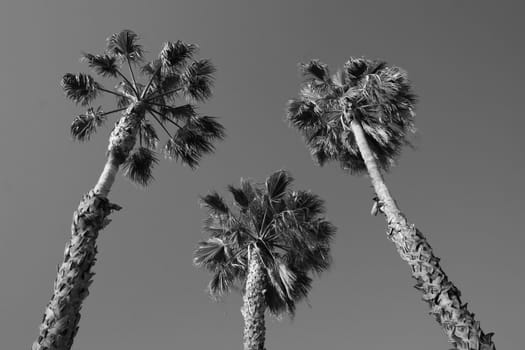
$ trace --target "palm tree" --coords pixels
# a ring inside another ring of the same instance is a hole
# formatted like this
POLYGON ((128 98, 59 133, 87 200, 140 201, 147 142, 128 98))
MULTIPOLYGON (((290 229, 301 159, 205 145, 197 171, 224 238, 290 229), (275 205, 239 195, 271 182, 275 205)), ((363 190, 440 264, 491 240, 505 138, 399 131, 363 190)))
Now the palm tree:
POLYGON ((72 237, 66 246, 63 263, 59 267, 52 298, 45 311, 38 338, 33 345, 33 350, 70 350, 77 331, 81 308, 94 274, 91 270, 95 262, 97 250, 96 241, 100 230, 109 223, 108 215, 121 207, 109 202, 107 197, 121 167, 128 178, 142 186, 148 185, 153 178, 151 169, 158 161, 157 149, 160 139, 153 125, 157 123, 169 137, 162 150, 166 157, 178 160, 192 168, 196 167, 203 154, 214 152, 213 141, 224 138, 224 129, 213 117, 198 115, 194 102, 202 102, 210 97, 215 69, 208 59, 194 60, 197 46, 179 41, 165 43, 158 57, 149 62, 143 62, 143 47, 137 43, 138 35, 127 29, 109 36, 105 53, 96 55, 85 53, 82 58, 95 72, 104 77, 118 79, 115 89, 105 88, 88 74, 65 74, 62 80, 62 86, 67 97, 87 108, 86 112, 76 117, 71 126, 72 137, 80 141, 85 141, 112 115, 122 112, 111 133, 105 166, 95 186, 83 198, 74 214, 71 231, 72 237), (91 105, 95 98, 104 93, 116 96, 116 108, 108 111, 91 105), (140 83, 134 71, 139 66, 146 82, 140 83), (186 99, 184 103, 176 104, 176 98, 186 99), (123 73, 123 67, 129 71, 129 76, 123 73), (169 126, 177 129, 171 132, 169 126))
POLYGON ((287 120, 303 134, 314 159, 321 165, 331 160, 338 161, 342 167, 353 173, 368 173, 376 194, 372 214, 384 213, 388 224, 387 235, 395 245, 399 254, 411 267, 412 275, 417 281, 416 288, 423 293, 423 298, 430 306, 430 312, 445 331, 456 349, 495 349, 491 338, 493 333, 485 334, 466 305, 461 302, 459 289, 450 281, 440 265, 430 246, 421 232, 407 221, 389 192, 382 177, 382 171, 387 171, 408 141, 408 137, 414 130, 414 115, 415 97, 405 72, 398 67, 388 66, 385 62, 359 58, 350 58, 339 72, 332 76, 326 65, 315 59, 299 66, 305 79, 298 98, 289 101, 287 107, 287 120))
POLYGON ((288 188, 294 179, 285 171, 277 171, 267 178, 264 185, 256 185, 248 181, 241 180, 240 188, 229 186, 236 208, 229 207, 220 195, 215 192, 203 197, 202 202, 210 211, 203 230, 211 236, 208 240, 199 243, 194 256, 194 265, 208 269, 213 275, 209 285, 209 292, 215 297, 223 295, 236 286, 241 286, 243 293, 243 305, 241 312, 244 318, 244 350, 264 350, 265 332, 265 324, 264 317, 266 308, 275 316, 286 312, 294 316, 296 303, 307 296, 312 284, 311 274, 321 272, 327 269, 330 263, 330 241, 335 232, 334 226, 323 218, 324 202, 318 196, 306 191, 292 191, 288 188))

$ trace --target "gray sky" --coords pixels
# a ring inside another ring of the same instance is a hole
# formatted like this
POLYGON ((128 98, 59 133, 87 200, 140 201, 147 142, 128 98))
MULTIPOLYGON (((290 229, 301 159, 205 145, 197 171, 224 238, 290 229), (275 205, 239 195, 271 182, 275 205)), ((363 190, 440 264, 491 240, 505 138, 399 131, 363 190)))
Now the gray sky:
POLYGON ((93 185, 102 169, 109 128, 103 129, 87 144, 74 143, 69 136, 70 121, 83 110, 64 98, 58 82, 65 72, 89 71, 78 61, 82 51, 101 53, 107 36, 126 27, 137 32, 150 56, 157 54, 163 41, 179 39, 201 45, 201 57, 210 57, 218 68, 214 98, 200 110, 221 117, 229 136, 196 172, 165 160, 155 170, 156 181, 145 191, 119 177, 110 199, 125 207, 101 235, 95 280, 84 308, 74 350, 103 349, 240 349, 242 332, 241 297, 235 293, 216 304, 204 292, 210 275, 192 266, 192 253, 197 241, 205 237, 199 232, 205 211, 199 208, 197 196, 239 181, 240 176, 262 180, 275 169, 286 168, 297 178, 295 188, 310 189, 327 200, 328 218, 340 228, 333 248, 334 268, 316 280, 308 303, 299 307, 294 321, 268 319, 267 349, 347 349, 446 349, 449 345, 415 289, 408 269, 384 234, 384 220, 368 216, 373 196, 367 177, 352 177, 333 165, 320 169, 313 164, 300 136, 283 121, 285 102, 296 95, 300 81, 296 63, 318 57, 336 70, 350 55, 384 59, 407 70, 418 94, 416 149, 407 149, 386 181, 405 214, 427 235, 446 272, 455 281, 486 332, 494 331, 498 349, 517 349, 522 345, 525 278, 522 248, 525 243, 522 221, 523 180, 525 176, 522 103, 524 94, 523 6, 516 1, 447 1, 437 2, 407 1, 113 1, 35 1, 19 0, 0 3, 0 163, 0 332, 3 349, 29 348, 35 337, 69 233, 71 215, 83 193, 93 185))

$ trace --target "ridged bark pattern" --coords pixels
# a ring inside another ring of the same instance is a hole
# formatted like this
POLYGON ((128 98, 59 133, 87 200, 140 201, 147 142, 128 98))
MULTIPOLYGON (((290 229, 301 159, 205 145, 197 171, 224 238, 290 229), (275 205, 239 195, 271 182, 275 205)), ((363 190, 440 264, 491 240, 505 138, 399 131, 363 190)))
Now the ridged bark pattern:
POLYGON ((83 302, 89 293, 88 289, 91 283, 94 274, 91 270, 96 260, 97 249, 96 242, 99 231, 105 227, 109 222, 108 216, 112 210, 120 210, 119 206, 111 203, 105 198, 91 191, 83 197, 73 217, 72 230, 72 236, 65 249, 63 262, 59 267, 52 297, 45 311, 41 325, 39 337, 33 344, 32 350, 63 350, 70 349, 77 331, 80 318, 80 311, 83 302))
POLYGON ((486 334, 481 330, 479 321, 474 320, 474 314, 469 311, 466 304, 462 303, 460 298, 461 294, 459 290, 448 278, 439 263, 439 259, 434 255, 431 247, 421 232, 414 225, 409 224, 404 214, 400 212, 384 181, 375 159, 370 149, 360 122, 354 119, 351 123, 351 127, 356 139, 359 149, 364 160, 375 191, 382 205, 381 210, 386 217, 388 225, 387 234, 389 239, 394 243, 401 258, 411 266, 412 276, 417 281, 415 288, 423 292, 423 300, 427 302, 430 308, 430 313, 442 327, 456 350, 496 350, 491 338, 493 333, 486 334))
POLYGON ((94 274, 91 270, 96 260, 97 249, 96 242, 99 233, 109 222, 108 216, 112 210, 120 210, 120 206, 110 203, 106 197, 111 189, 120 166, 128 157, 135 144, 137 131, 141 121, 144 116, 143 107, 138 104, 132 104, 116 124, 109 139, 108 154, 106 164, 95 187, 87 194, 83 198, 74 214, 71 230, 72 236, 65 249, 64 260, 59 268, 55 282, 53 295, 45 311, 41 325, 39 337, 33 344, 32 350, 70 350, 77 332, 82 304, 89 293, 88 289, 91 283, 94 274))
POLYGON ((264 344, 265 342, 265 321, 264 316, 266 307, 265 300, 265 296, 266 276, 259 256, 256 252, 252 251, 248 264, 248 272, 245 291, 243 298, 243 305, 241 312, 244 318, 244 350, 265 350, 264 344))

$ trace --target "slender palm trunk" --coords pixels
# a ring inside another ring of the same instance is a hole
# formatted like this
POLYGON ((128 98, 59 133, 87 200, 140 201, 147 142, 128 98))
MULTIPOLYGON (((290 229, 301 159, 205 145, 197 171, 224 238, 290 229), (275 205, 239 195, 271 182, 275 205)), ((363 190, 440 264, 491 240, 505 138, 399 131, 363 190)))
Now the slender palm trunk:
POLYGON ((249 256, 248 267, 248 272, 245 291, 243 298, 243 305, 241 312, 244 318, 244 350, 265 350, 264 344, 265 340, 265 322, 264 317, 266 306, 265 299, 265 295, 266 276, 259 256, 257 252, 253 250, 249 256))
POLYGON ((129 155, 135 143, 138 126, 144 114, 136 105, 132 105, 118 122, 112 132, 110 137, 106 164, 95 187, 84 196, 74 214, 71 229, 71 238, 65 249, 63 263, 59 266, 52 297, 46 308, 40 328, 40 334, 32 346, 32 350, 70 350, 77 332, 82 304, 89 293, 88 289, 91 284, 94 274, 91 270, 96 260, 97 249, 96 240, 100 231, 111 221, 107 218, 112 211, 121 209, 118 205, 110 203, 107 197, 119 168, 129 155))
POLYGON ((388 224, 387 236, 394 243, 401 258, 410 265, 413 277, 417 282, 415 287, 423 293, 423 298, 430 306, 430 313, 443 328, 454 348, 460 350, 495 350, 495 346, 491 339, 493 333, 486 334, 481 330, 479 322, 474 320, 474 314, 469 311, 466 304, 461 302, 459 289, 451 282, 439 264, 439 259, 433 253, 432 249, 421 232, 413 225, 409 224, 404 214, 400 211, 385 184, 379 168, 366 139, 360 121, 354 118, 350 125, 355 137, 358 146, 367 168, 372 184, 382 206, 381 210, 386 217, 388 224))

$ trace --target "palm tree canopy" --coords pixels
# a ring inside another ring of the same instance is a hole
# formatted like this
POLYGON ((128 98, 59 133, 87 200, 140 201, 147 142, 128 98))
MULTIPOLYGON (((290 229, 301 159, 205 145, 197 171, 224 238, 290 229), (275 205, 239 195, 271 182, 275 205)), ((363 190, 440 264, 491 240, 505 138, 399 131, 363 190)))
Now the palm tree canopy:
POLYGON ((215 68, 209 59, 195 59, 198 49, 197 45, 189 44, 180 41, 164 43, 158 57, 148 62, 144 62, 144 50, 138 42, 138 36, 132 30, 124 30, 107 38, 106 51, 102 54, 83 53, 82 60, 97 74, 105 78, 117 79, 114 89, 107 89, 99 83, 90 75, 82 73, 74 74, 68 73, 63 76, 61 84, 67 97, 78 104, 88 107, 86 112, 77 116, 71 126, 71 134, 77 141, 87 141, 106 120, 110 115, 119 112, 125 113, 132 107, 140 104, 145 111, 138 130, 138 144, 125 163, 125 175, 140 185, 146 185, 153 179, 152 168, 158 161, 157 151, 162 151, 167 158, 178 160, 192 168, 197 167, 202 156, 215 150, 213 141, 223 139, 225 135, 223 126, 214 117, 197 114, 196 102, 203 102, 210 97, 214 78, 215 68), (116 108, 106 111, 100 106, 92 106, 93 101, 104 92, 116 96, 116 108), (161 148, 159 145, 159 137, 155 129, 155 123, 167 134, 167 140, 161 148), (143 84, 137 80, 133 67, 140 66, 139 70, 144 78, 143 84), (183 103, 177 103, 177 99, 181 99, 183 103), (127 68, 128 76, 124 73, 127 68))
POLYGON ((293 315, 296 303, 308 295, 311 285, 313 272, 320 273, 330 266, 330 242, 335 232, 335 227, 323 217, 325 209, 323 200, 308 191, 293 191, 289 188, 293 180, 288 172, 282 170, 272 173, 261 186, 242 179, 240 187, 229 186, 228 189, 233 197, 233 206, 228 205, 218 193, 214 192, 203 197, 202 202, 209 212, 203 230, 211 236, 208 240, 200 242, 194 254, 194 263, 209 270, 213 275, 208 287, 213 296, 223 295, 236 286, 243 288, 246 281, 249 254, 259 254, 266 273, 267 286, 265 296, 267 308, 276 315, 286 311, 293 315))
POLYGON ((389 66, 384 62, 362 58, 350 58, 336 74, 331 75, 327 66, 318 60, 314 60, 299 66, 304 79, 298 98, 289 101, 287 105, 287 120, 303 134, 315 160, 321 165, 330 160, 338 160, 343 168, 359 174, 367 170, 358 148, 354 136, 350 128, 350 121, 355 118, 361 123, 368 142, 378 161, 379 166, 386 170, 392 165, 404 145, 409 144, 408 137, 414 130, 414 110, 416 99, 405 71, 397 67, 389 66))

